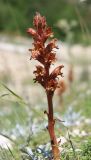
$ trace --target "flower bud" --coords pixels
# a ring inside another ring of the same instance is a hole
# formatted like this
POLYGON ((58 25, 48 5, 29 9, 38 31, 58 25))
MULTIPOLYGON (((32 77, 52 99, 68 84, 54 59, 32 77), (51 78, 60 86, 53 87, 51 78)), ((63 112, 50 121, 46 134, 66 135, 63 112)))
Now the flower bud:
POLYGON ((27 31, 27 33, 32 34, 30 35, 34 36, 36 35, 36 31, 32 28, 28 28, 27 31))

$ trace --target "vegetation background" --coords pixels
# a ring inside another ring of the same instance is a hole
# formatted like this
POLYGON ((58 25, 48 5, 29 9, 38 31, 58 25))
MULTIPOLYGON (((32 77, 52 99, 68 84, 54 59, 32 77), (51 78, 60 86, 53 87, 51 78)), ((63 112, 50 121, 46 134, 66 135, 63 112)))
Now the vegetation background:
POLYGON ((49 0, 24 0, 1 0, 0 3, 0 32, 15 34, 26 35, 25 30, 32 24, 32 20, 35 12, 37 11, 46 16, 48 23, 53 29, 55 33, 55 36, 62 40, 63 41, 66 37, 67 39, 67 33, 69 30, 74 34, 73 37, 73 42, 88 42, 88 40, 84 39, 83 36, 86 35, 89 37, 91 34, 91 1, 89 0, 49 0), (65 22, 68 28, 61 28, 61 26, 57 25, 59 21, 59 20, 63 20, 67 21, 65 22), (71 26, 71 23, 74 22, 73 26, 71 26))
POLYGON ((54 107, 54 115, 56 119, 56 126, 55 128, 57 137, 60 142, 60 148, 62 155, 62 160, 91 160, 91 0, 0 0, 0 160, 50 160, 51 152, 49 135, 46 129, 47 123, 47 118, 43 111, 47 109, 47 102, 46 98, 45 93, 41 86, 32 82, 34 77, 33 73, 34 67, 36 63, 30 61, 30 54, 27 49, 32 48, 32 39, 28 36, 26 32, 27 28, 32 27, 33 18, 36 11, 39 12, 46 17, 48 24, 52 28, 54 35, 58 39, 57 43, 59 48, 57 51, 57 61, 56 65, 64 64, 63 73, 64 77, 61 82, 63 86, 63 90, 56 91, 53 101, 54 107))

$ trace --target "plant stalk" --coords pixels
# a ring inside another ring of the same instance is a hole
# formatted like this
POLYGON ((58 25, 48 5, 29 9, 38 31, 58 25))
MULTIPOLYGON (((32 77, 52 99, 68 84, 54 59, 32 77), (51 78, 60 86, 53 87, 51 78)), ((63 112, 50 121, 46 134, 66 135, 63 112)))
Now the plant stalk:
POLYGON ((48 93, 47 91, 47 95, 48 107, 48 131, 50 136, 51 142, 52 151, 54 160, 60 160, 60 152, 58 146, 57 138, 56 137, 54 128, 55 124, 55 121, 53 115, 53 105, 52 100, 53 96, 50 92, 48 93))

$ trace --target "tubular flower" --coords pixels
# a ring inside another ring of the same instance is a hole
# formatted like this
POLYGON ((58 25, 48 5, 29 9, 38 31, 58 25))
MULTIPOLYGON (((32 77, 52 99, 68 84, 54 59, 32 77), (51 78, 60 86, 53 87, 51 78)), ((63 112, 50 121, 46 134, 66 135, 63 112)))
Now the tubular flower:
POLYGON ((45 49, 45 50, 46 53, 50 53, 54 48, 58 49, 58 48, 55 43, 56 43, 56 41, 58 40, 54 39, 50 42, 49 43, 45 49))
POLYGON ((50 74, 49 72, 51 64, 53 64, 56 60, 56 55, 54 49, 58 49, 57 44, 56 46, 57 39, 54 39, 50 40, 46 45, 45 43, 49 37, 50 37, 54 34, 53 33, 51 28, 47 26, 46 19, 46 18, 42 16, 38 13, 36 13, 36 14, 33 21, 34 29, 33 28, 29 28, 27 31, 33 38, 34 42, 33 43, 34 48, 28 50, 31 51, 31 59, 34 59, 38 61, 43 65, 41 66, 36 66, 36 70, 33 73, 35 74, 35 78, 34 81, 39 83, 45 88, 46 92, 51 92, 49 93, 53 94, 55 90, 58 86, 58 81, 57 77, 60 75, 62 78, 63 74, 61 71, 63 67, 63 65, 61 65, 54 69, 54 71, 50 74))
POLYGON ((50 73, 50 78, 54 79, 58 77, 60 74, 62 78, 63 74, 61 71, 61 69, 65 66, 62 65, 57 67, 52 71, 51 75, 50 73))

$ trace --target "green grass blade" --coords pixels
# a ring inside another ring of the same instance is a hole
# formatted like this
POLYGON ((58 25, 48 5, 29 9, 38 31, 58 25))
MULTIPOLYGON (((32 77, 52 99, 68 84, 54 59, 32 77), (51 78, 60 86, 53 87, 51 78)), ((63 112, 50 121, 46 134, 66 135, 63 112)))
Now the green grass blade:
MULTIPOLYGON (((21 102, 26 105, 27 105, 25 101, 24 101, 22 97, 21 97, 9 88, 4 84, 2 83, 0 84, 6 89, 15 97, 21 102)), ((4 95, 1 96, 3 97, 8 94, 4 94, 4 95)))

